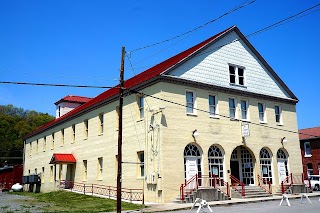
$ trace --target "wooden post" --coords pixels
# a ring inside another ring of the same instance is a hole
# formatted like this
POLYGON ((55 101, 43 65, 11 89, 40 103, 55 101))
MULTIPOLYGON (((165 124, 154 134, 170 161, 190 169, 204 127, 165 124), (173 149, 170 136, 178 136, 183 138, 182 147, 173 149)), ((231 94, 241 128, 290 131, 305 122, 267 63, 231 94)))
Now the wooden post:
POLYGON ((125 51, 125 47, 122 47, 122 51, 121 62, 120 71, 119 100, 119 115, 118 134, 118 165, 117 184, 117 213, 121 213, 121 191, 122 173, 122 131, 123 103, 123 97, 124 87, 123 89, 124 83, 124 63, 125 51))

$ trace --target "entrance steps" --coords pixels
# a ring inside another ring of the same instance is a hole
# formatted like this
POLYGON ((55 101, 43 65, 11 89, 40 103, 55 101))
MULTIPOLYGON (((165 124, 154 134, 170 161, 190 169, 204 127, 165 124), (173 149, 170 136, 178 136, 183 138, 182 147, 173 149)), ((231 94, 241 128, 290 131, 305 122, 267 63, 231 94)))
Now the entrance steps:
POLYGON ((241 191, 236 191, 236 190, 232 188, 231 193, 231 197, 234 198, 250 198, 265 197, 269 197, 274 196, 268 192, 267 192, 258 186, 245 186, 245 196, 243 196, 241 195, 242 191, 243 190, 239 189, 241 191))
MULTIPOLYGON (((304 184, 294 184, 288 188, 284 193, 285 194, 294 194, 305 193, 309 193, 313 191, 311 190, 304 184)), ((277 188, 275 193, 272 194, 276 196, 281 196, 282 194, 282 188, 280 184, 277 188)))
MULTIPOLYGON (((201 188, 194 191, 192 193, 185 197, 185 200, 183 201, 180 200, 180 196, 178 196, 171 202, 176 203, 194 203, 197 197, 207 201, 214 201, 229 200, 230 198, 223 192, 216 188, 212 188, 208 187, 209 188, 201 188)), ((223 188, 222 186, 221 188, 223 188)))

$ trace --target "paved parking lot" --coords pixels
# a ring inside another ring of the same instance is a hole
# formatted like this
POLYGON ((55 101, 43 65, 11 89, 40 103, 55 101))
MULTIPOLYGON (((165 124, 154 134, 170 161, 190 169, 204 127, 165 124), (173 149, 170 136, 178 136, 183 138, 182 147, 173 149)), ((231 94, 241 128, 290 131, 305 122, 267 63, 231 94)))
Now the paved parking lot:
MULTIPOLYGON (((310 204, 305 198, 301 204, 299 199, 289 199, 291 206, 289 207, 285 201, 282 204, 282 206, 279 206, 280 202, 279 200, 271 201, 259 202, 243 204, 239 204, 219 206, 211 206, 213 212, 234 213, 244 212, 245 213, 275 213, 279 212, 284 213, 320 213, 320 204, 319 197, 314 197, 310 199, 312 203, 310 204)), ((197 206, 192 210, 187 210, 173 211, 176 213, 196 213, 198 208, 197 206)), ((210 213, 209 209, 203 209, 205 210, 200 212, 206 212, 210 213)))

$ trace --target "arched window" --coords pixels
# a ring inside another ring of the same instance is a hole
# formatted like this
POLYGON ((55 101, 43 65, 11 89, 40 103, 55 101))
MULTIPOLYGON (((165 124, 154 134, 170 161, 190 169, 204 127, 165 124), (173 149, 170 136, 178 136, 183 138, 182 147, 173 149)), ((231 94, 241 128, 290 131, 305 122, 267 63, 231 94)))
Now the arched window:
POLYGON ((277 158, 280 159, 287 159, 287 157, 285 153, 282 149, 279 149, 277 153, 277 158))
MULTIPOLYGON (((280 160, 282 165, 283 162, 285 168, 286 174, 284 175, 289 176, 288 163, 288 161, 286 153, 281 149, 280 148, 277 152, 278 166, 279 167, 280 163, 279 165, 280 160)), ((279 168, 277 169, 279 170, 279 168)))
POLYGON ((208 156, 209 170, 209 174, 212 175, 218 176, 219 178, 223 179, 223 170, 224 156, 222 152, 219 147, 215 146, 211 146, 208 151, 208 156))
POLYGON ((184 150, 184 156, 201 156, 199 149, 197 148, 198 147, 192 144, 190 144, 186 146, 184 150))
POLYGON ((260 151, 260 165, 261 177, 273 183, 272 170, 272 159, 270 154, 268 150, 264 148, 263 147, 260 151))
POLYGON ((189 144, 185 147, 184 152, 184 161, 185 175, 185 179, 186 181, 193 177, 196 174, 201 175, 201 152, 197 146, 193 144, 189 144))

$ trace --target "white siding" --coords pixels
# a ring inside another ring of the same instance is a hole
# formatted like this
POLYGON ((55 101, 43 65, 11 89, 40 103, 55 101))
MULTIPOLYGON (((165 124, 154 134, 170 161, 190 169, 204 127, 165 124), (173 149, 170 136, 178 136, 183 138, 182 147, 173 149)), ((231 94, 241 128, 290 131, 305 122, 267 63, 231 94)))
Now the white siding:
POLYGON ((230 88, 261 94, 277 97, 291 99, 289 95, 285 91, 247 46, 243 41, 234 41, 240 37, 234 32, 232 32, 225 37, 208 48, 200 52, 188 61, 167 74, 176 77, 210 84, 230 88), (243 86, 230 85, 229 80, 229 64, 237 65, 245 68, 245 87, 243 86))

